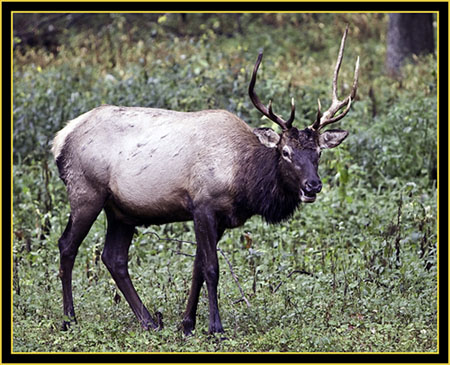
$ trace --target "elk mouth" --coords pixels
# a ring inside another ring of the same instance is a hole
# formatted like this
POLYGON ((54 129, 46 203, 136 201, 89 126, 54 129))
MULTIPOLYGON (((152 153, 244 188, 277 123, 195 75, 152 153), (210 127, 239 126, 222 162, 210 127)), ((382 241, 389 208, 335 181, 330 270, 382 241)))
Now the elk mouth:
POLYGON ((316 199, 316 194, 314 193, 307 193, 302 189, 300 187, 300 200, 305 203, 311 203, 315 201, 316 199))

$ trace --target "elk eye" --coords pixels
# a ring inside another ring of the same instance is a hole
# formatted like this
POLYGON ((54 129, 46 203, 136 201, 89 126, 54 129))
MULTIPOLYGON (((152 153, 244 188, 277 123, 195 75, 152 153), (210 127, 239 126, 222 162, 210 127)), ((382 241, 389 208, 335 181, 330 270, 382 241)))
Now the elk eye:
POLYGON ((285 146, 284 148, 283 146, 282 153, 283 157, 289 158, 290 160, 290 151, 289 147, 285 146))

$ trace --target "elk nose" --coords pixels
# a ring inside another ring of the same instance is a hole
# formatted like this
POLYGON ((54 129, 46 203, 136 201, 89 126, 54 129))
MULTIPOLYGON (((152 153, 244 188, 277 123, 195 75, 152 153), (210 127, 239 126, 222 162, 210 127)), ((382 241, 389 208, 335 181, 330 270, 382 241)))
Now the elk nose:
POLYGON ((319 180, 313 179, 315 180, 307 180, 305 184, 305 191, 307 194, 310 193, 315 194, 320 192, 322 188, 322 184, 320 180, 319 180))

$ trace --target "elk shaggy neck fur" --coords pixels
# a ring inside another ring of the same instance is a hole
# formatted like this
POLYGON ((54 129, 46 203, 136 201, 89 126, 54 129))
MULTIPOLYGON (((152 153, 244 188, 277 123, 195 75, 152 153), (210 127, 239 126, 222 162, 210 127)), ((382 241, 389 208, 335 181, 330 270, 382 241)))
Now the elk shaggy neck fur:
POLYGON ((235 206, 236 210, 240 212, 247 211, 250 216, 256 214, 260 215, 269 223, 278 223, 289 218, 300 203, 300 191, 298 186, 293 186, 287 183, 283 175, 284 162, 281 157, 277 149, 272 148, 268 148, 262 145, 255 146, 245 154, 241 163, 241 168, 237 174, 235 179, 235 183, 239 188, 235 206))

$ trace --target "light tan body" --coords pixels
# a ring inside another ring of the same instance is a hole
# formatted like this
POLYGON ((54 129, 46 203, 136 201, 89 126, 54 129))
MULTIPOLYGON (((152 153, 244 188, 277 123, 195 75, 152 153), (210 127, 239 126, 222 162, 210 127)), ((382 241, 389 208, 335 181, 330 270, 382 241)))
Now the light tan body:
POLYGON ((92 110, 71 121, 64 129, 59 132, 54 141, 53 150, 56 159, 62 154, 66 155, 66 160, 73 165, 66 169, 69 173, 83 174, 76 179, 72 176, 66 179, 71 203, 76 205, 83 192, 77 191, 82 177, 92 187, 106 187, 111 196, 118 215, 137 218, 152 223, 155 218, 157 223, 177 217, 181 220, 190 219, 188 204, 190 199, 196 206, 204 202, 217 201, 218 205, 231 207, 233 195, 233 181, 242 153, 242 146, 258 146, 259 142, 249 126, 235 115, 223 110, 211 110, 185 113, 158 109, 132 107, 128 108, 105 105, 92 110), (66 143, 68 139, 77 143, 66 143), (76 187, 70 185, 76 182, 76 187))

